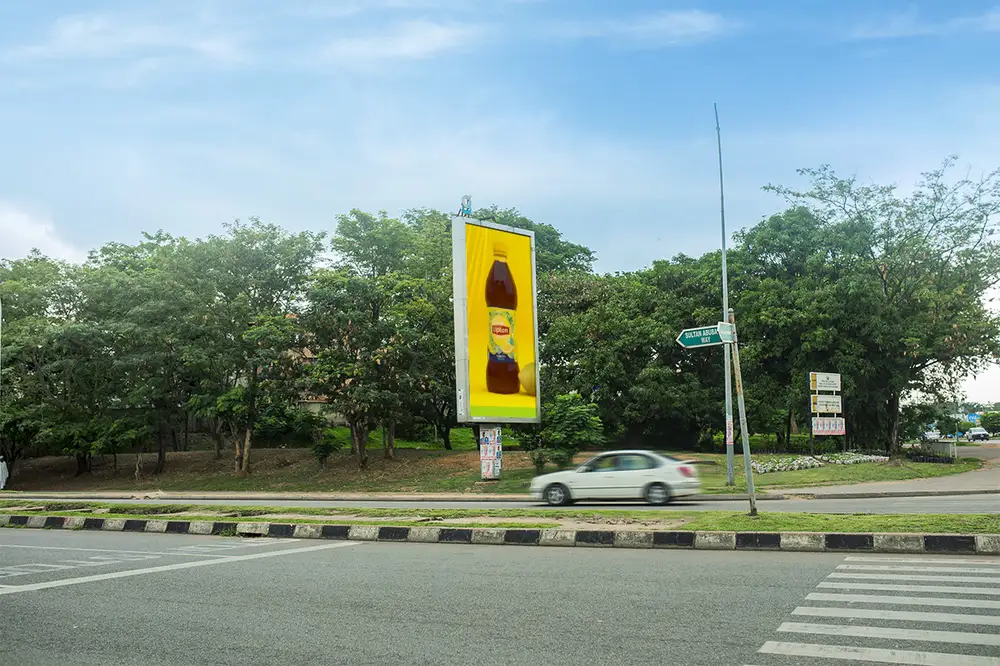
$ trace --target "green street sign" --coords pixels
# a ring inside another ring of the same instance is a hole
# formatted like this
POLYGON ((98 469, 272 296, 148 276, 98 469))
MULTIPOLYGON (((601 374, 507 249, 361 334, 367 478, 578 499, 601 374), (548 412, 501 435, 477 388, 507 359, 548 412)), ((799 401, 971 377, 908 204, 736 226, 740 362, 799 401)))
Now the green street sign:
POLYGON ((732 341, 732 334, 730 325, 723 323, 714 325, 682 330, 676 341, 683 347, 692 348, 720 345, 732 341))

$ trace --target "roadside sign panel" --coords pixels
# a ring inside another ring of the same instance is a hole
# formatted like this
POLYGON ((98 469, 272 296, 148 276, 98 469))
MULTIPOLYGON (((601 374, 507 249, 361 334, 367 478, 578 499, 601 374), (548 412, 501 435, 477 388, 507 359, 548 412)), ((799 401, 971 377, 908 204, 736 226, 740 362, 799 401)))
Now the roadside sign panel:
POLYGON ((541 419, 538 350, 536 256, 534 232, 474 219, 463 215, 452 218, 453 294, 454 301, 457 421, 461 423, 539 423, 541 419))
POLYGON ((830 373, 810 372, 810 387, 812 391, 842 391, 841 375, 838 373, 830 373))
POLYGON ((486 480, 500 479, 502 464, 502 433, 500 427, 487 428, 480 427, 480 445, 481 479, 486 480))
MULTIPOLYGON (((715 325, 686 329, 681 332, 676 340, 682 347, 691 348, 720 345, 725 342, 720 334, 720 328, 719 323, 715 325)), ((729 330, 729 339, 732 340, 731 329, 729 330)))
POLYGON ((838 414, 842 413, 842 397, 838 395, 813 394, 811 397, 812 412, 819 414, 838 414))
POLYGON ((817 436, 824 435, 829 436, 846 435, 846 422, 844 418, 840 417, 812 417, 812 433, 817 436))

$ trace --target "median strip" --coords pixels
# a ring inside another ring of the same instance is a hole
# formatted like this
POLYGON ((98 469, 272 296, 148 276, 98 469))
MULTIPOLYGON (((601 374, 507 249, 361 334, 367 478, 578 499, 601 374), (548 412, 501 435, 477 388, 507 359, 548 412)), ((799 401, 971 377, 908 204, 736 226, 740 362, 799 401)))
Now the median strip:
POLYGON ((163 530, 162 521, 136 518, 85 518, 66 516, 42 516, 34 515, 0 515, 0 527, 50 529, 62 529, 232 536, 424 543, 443 543, 493 545, 678 549, 820 552, 854 552, 1000 555, 1000 534, 910 534, 705 531, 632 530, 624 529, 607 530, 550 528, 460 527, 257 522, 205 521, 169 521, 163 530))

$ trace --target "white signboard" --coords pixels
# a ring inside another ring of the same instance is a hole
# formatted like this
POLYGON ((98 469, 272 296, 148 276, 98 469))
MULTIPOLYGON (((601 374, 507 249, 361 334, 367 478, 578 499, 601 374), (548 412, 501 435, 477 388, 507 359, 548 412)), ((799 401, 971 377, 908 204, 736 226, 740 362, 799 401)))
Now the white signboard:
POLYGON ((810 387, 812 391, 842 391, 841 375, 838 373, 830 373, 810 372, 810 387))
POLYGON ((813 435, 819 436, 824 435, 832 436, 837 435, 846 435, 846 423, 844 418, 840 417, 812 417, 812 429, 813 435))
POLYGON ((842 413, 842 397, 838 395, 831 395, 815 394, 811 396, 812 412, 819 414, 838 414, 842 413))
POLYGON ((481 479, 486 480, 500 479, 502 464, 502 434, 500 426, 491 428, 480 428, 480 445, 481 479))

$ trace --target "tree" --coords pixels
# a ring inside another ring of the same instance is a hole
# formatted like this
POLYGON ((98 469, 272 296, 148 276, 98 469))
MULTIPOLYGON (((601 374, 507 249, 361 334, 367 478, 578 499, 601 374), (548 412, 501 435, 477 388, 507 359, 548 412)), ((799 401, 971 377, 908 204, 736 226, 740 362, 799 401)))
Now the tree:
POLYGON ((212 414, 225 424, 234 444, 234 470, 239 475, 249 474, 253 434, 260 411, 268 400, 288 401, 296 388, 296 373, 302 369, 300 351, 304 344, 294 316, 301 306, 306 286, 323 248, 323 235, 310 232, 291 233, 251 217, 249 223, 237 222, 227 225, 225 236, 211 236, 199 246, 198 259, 203 279, 214 288, 214 296, 202 318, 207 335, 202 341, 200 359, 204 369, 199 390, 193 397, 204 413, 212 414))
POLYGON ((849 413, 855 432, 893 451, 900 443, 900 407, 902 395, 917 389, 932 394, 940 381, 933 373, 965 373, 983 366, 999 352, 1000 320, 984 307, 984 293, 1000 279, 1000 247, 993 237, 995 218, 1000 209, 1000 170, 978 179, 947 179, 954 157, 937 170, 925 174, 911 195, 900 195, 895 186, 862 185, 856 177, 841 179, 828 167, 799 171, 812 182, 804 192, 784 187, 767 186, 796 205, 809 206, 824 228, 826 262, 836 271, 839 279, 823 286, 836 306, 833 313, 842 345, 831 354, 832 366, 863 383, 853 387, 854 410, 849 413))
POLYGON ((980 423, 981 427, 982 427, 992 434, 1000 433, 1000 412, 985 412, 982 416, 980 423))
POLYGON ((533 231, 535 235, 537 271, 541 274, 570 271, 590 272, 595 258, 594 252, 586 247, 563 240, 562 235, 556 228, 548 224, 535 222, 524 216, 514 208, 502 209, 496 206, 475 211, 473 217, 482 220, 488 220, 500 224, 533 231))
POLYGON ((357 455, 361 468, 368 464, 367 444, 369 433, 379 418, 384 425, 386 434, 385 457, 393 457, 395 423, 406 411, 408 395, 415 389, 411 369, 415 353, 405 305, 419 296, 419 290, 405 273, 405 266, 412 253, 413 235, 406 225, 381 213, 378 217, 353 209, 349 214, 340 216, 331 246, 338 256, 336 269, 320 271, 314 276, 308 295, 309 308, 306 323, 316 356, 310 371, 311 387, 314 393, 328 396, 332 407, 346 418, 352 434, 352 451, 357 455))
POLYGON ((445 449, 451 450, 450 430, 457 425, 456 413, 454 323, 450 217, 437 211, 416 208, 403 214, 403 219, 412 231, 412 252, 406 264, 406 272, 410 277, 411 299, 403 304, 401 314, 405 321, 414 348, 420 351, 413 357, 411 370, 414 386, 413 410, 431 424, 443 439, 445 449))
POLYGON ((551 461, 562 467, 569 465, 577 452, 602 446, 606 440, 596 404, 585 402, 579 394, 573 393, 558 396, 543 406, 542 427, 521 428, 521 441, 530 451, 537 472, 541 473, 545 463, 551 461))

